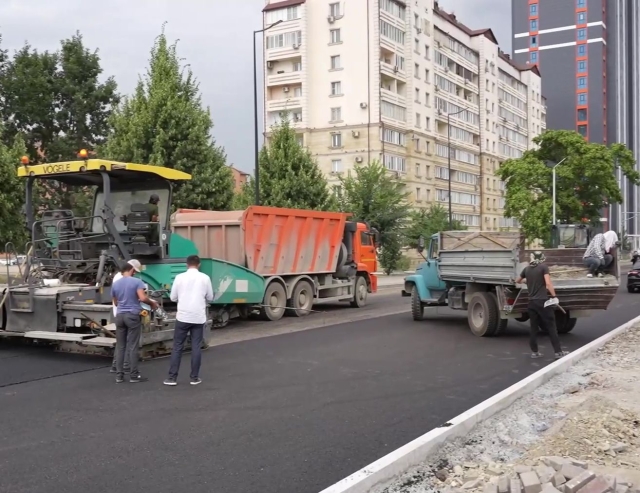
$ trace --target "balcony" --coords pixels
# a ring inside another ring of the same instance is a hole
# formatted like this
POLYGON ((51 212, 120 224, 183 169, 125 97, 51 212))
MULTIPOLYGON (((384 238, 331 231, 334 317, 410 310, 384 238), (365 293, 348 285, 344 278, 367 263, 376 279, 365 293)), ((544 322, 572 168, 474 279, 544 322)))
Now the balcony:
POLYGON ((302 71, 280 71, 272 75, 267 75, 267 86, 289 85, 294 84, 301 84, 302 80, 302 71))
POLYGON ((267 112, 278 111, 291 111, 294 109, 302 107, 302 97, 291 97, 289 98, 284 98, 268 100, 266 106, 267 112))
POLYGON ((296 49, 292 46, 288 46, 280 48, 274 48, 266 50, 265 57, 266 61, 273 61, 289 59, 296 58, 300 58, 301 54, 301 46, 297 45, 296 49))
POLYGON ((380 62, 381 73, 386 76, 394 78, 405 81, 407 76, 405 70, 400 69, 393 65, 385 62, 380 62))
POLYGON ((391 91, 383 88, 381 88, 381 95, 382 99, 391 103, 401 106, 406 107, 406 100, 405 96, 391 91))

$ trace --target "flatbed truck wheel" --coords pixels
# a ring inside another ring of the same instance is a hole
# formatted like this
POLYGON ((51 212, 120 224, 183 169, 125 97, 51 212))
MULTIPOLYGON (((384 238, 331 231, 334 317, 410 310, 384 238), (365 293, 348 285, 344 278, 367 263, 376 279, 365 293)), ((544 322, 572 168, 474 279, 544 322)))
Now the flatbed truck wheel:
POLYGON ((282 318, 286 310, 287 301, 286 296, 286 292, 283 286, 277 282, 272 282, 267 287, 263 300, 263 305, 260 310, 261 319, 262 318, 269 321, 276 321, 282 318))
POLYGON ((291 298, 288 302, 288 313, 297 317, 301 317, 309 315, 313 306, 314 298, 314 292, 313 287, 309 281, 301 280, 295 285, 291 298))
POLYGON ((362 276, 358 276, 354 288, 354 297, 351 302, 351 306, 355 308, 363 308, 366 304, 368 293, 368 288, 366 279, 362 276))
POLYGON ((416 286, 414 285, 411 291, 411 308, 412 316, 414 321, 422 321, 424 318, 424 306, 422 303, 416 286))
POLYGON ((555 315, 557 332, 560 334, 566 334, 571 332, 575 327, 577 323, 577 318, 570 318, 570 314, 568 311, 566 314, 559 310, 556 310, 555 315))
POLYGON ((472 295, 468 305, 468 324, 473 334, 479 337, 490 337, 495 335, 498 329, 500 321, 501 321, 498 308, 496 295, 488 292, 477 292, 472 295))

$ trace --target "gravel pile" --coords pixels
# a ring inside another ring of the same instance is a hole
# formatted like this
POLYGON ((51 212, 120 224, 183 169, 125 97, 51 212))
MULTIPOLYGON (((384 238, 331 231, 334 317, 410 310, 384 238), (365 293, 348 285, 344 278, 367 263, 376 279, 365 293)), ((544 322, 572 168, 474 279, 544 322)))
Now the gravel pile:
POLYGON ((423 464, 407 473, 392 485, 376 491, 387 493, 457 493, 461 492, 512 493, 578 493, 640 493, 640 327, 635 327, 612 341, 596 353, 516 402, 505 411, 485 421, 464 438, 446 444, 423 464), (581 481, 570 483, 580 475, 581 481))

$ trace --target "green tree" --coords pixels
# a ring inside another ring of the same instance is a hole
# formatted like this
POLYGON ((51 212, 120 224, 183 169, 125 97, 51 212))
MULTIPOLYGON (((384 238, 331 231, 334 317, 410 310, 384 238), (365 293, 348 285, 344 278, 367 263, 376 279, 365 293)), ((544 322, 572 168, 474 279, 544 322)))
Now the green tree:
MULTIPOLYGON (((113 106, 119 100, 114 79, 110 78, 103 82, 99 80, 103 73, 98 52, 86 48, 79 32, 69 39, 63 40, 59 51, 41 53, 27 45, 15 53, 11 60, 5 60, 3 69, 0 55, 0 88, 3 100, 2 118, 5 123, 3 138, 6 145, 10 145, 19 134, 26 142, 26 151, 32 162, 37 163, 76 159, 77 152, 82 148, 94 149, 104 141, 108 128, 108 120, 113 106)), ((72 189, 56 181, 48 180, 40 184, 41 206, 51 209, 72 209, 78 214, 87 214, 91 200, 87 191, 72 189)))
MULTIPOLYGON (((337 206, 337 201, 329 189, 326 178, 309 152, 298 141, 294 130, 289 123, 288 113, 284 113, 280 122, 271 127, 271 132, 268 142, 261 150, 259 156, 259 182, 260 204, 267 206, 317 210, 335 210, 337 206)), ((251 177, 234 203, 245 207, 255 203, 255 182, 251 177)))
MULTIPOLYGON (((24 143, 18 135, 11 147, 4 145, 0 140, 0 248, 3 252, 7 242, 13 242, 18 251, 23 251, 27 238, 24 219, 24 215, 19 212, 24 203, 24 187, 17 176, 16 170, 21 156, 25 154, 26 150, 24 143)), ((0 131, 3 126, 0 122, 0 131)))
POLYGON ((110 121, 112 128, 106 145, 99 150, 99 154, 109 159, 168 167, 191 174, 192 180, 178 187, 173 203, 178 207, 202 209, 226 210, 230 207, 234 188, 231 170, 226 166, 226 156, 223 149, 215 144, 211 134, 213 126, 209 109, 203 108, 198 84, 191 70, 186 66, 182 66, 177 51, 176 43, 169 45, 163 29, 161 35, 157 38, 151 51, 149 66, 145 77, 139 81, 134 94, 124 100, 114 113, 110 121))
POLYGON ((405 232, 405 241, 407 245, 412 248, 417 248, 420 236, 422 236, 427 240, 434 234, 441 231, 462 230, 468 229, 459 220, 453 220, 451 226, 449 224, 448 211, 440 205, 431 205, 428 209, 420 209, 411 211, 409 215, 409 222, 405 232))
POLYGON ((622 196, 616 177, 618 169, 635 185, 640 184, 640 175, 634 169, 635 162, 632 152, 622 144, 605 145, 588 142, 578 132, 563 130, 550 130, 536 137, 533 141, 539 148, 526 151, 521 158, 505 161, 496 174, 506 183, 505 204, 505 216, 517 219, 528 240, 540 239, 546 242, 550 240, 550 226, 552 222, 552 170, 546 163, 560 163, 556 168, 556 197, 557 219, 559 223, 599 222, 601 210, 610 203, 622 203, 622 196))
POLYGON ((381 254, 380 259, 386 272, 390 273, 396 269, 401 258, 403 244, 402 233, 409 215, 410 208, 407 201, 408 195, 402 182, 389 176, 385 167, 376 160, 364 165, 356 165, 352 173, 341 179, 341 188, 340 207, 343 211, 352 213, 356 220, 365 222, 379 231, 381 239, 381 254))

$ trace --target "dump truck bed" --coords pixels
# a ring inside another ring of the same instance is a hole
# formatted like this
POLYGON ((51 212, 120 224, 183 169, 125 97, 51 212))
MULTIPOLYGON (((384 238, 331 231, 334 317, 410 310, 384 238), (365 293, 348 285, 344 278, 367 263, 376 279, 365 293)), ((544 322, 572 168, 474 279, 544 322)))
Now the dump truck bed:
POLYGON ((220 259, 242 265, 264 276, 333 273, 336 269, 348 214, 339 213, 257 206, 252 206, 243 211, 211 211, 179 210, 171 216, 172 231, 194 242, 203 257, 220 259))
MULTIPOLYGON (((455 283, 481 283, 512 288, 513 296, 516 300, 513 311, 525 310, 528 302, 526 286, 516 286, 515 281, 529 261, 532 250, 523 249, 524 241, 520 233, 498 232, 444 232, 440 234, 439 275, 442 280, 455 283)), ((603 278, 587 278, 587 270, 583 264, 584 249, 573 248, 543 249, 555 288, 563 308, 571 310, 591 310, 606 309, 615 295, 619 286, 619 268, 616 257, 603 278)))

